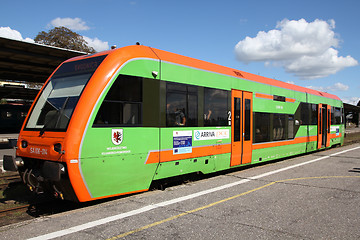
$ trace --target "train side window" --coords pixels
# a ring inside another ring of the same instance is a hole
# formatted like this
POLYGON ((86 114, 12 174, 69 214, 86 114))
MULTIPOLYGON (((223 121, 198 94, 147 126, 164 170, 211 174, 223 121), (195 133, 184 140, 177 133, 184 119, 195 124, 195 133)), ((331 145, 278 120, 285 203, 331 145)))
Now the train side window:
POLYGON ((244 122, 245 120, 244 129, 244 140, 250 140, 251 138, 250 133, 251 125, 250 121, 251 117, 250 113, 251 111, 251 100, 249 99, 245 99, 245 111, 244 122))
POLYGON ((193 94, 189 93, 188 96, 187 100, 188 100, 187 104, 188 108, 187 112, 188 118, 188 122, 187 126, 198 126, 198 100, 197 91, 196 94, 194 92, 193 94))
POLYGON ((270 114, 268 113, 263 113, 257 112, 255 113, 254 114, 254 143, 267 142, 271 141, 270 140, 270 114))
POLYGON ((334 125, 342 124, 342 109, 337 107, 332 107, 331 114, 331 124, 334 125))
POLYGON ((273 139, 274 141, 279 140, 285 140, 285 114, 273 114, 273 139))
POLYGON ((115 81, 113 85, 107 94, 97 114, 94 124, 94 126, 115 126, 119 125, 124 126, 132 126, 141 125, 142 121, 141 113, 142 111, 142 89, 143 79, 139 77, 122 75, 119 75, 115 81))
POLYGON ((340 124, 343 124, 345 120, 344 117, 344 108, 340 108, 341 115, 340 120, 340 124))
POLYGON ((167 126, 185 126, 186 124, 186 114, 185 116, 186 110, 186 94, 182 93, 167 93, 167 126))
POLYGON ((301 108, 301 124, 304 125, 309 125, 310 121, 310 107, 311 107, 309 103, 306 103, 302 102, 300 106, 301 108))
POLYGON ((295 126, 294 115, 288 115, 288 139, 294 139, 295 131, 294 133, 295 126))
POLYGON ((301 125, 317 125, 318 112, 317 108, 317 104, 306 103, 302 102, 301 105, 301 125))
POLYGON ((318 123, 318 108, 317 106, 319 105, 315 104, 311 104, 311 111, 310 124, 313 125, 317 125, 318 123))
POLYGON ((166 102, 166 121, 168 127, 181 126, 197 126, 198 124, 198 91, 196 86, 174 83, 167 83, 166 102))
POLYGON ((228 111, 229 113, 228 98, 229 92, 225 90, 216 89, 208 88, 204 88, 204 126, 227 126, 228 124, 228 111))
POLYGON ((239 142, 241 139, 240 130, 241 132, 241 98, 234 97, 234 112, 233 110, 234 118, 234 127, 233 125, 234 131, 234 140, 235 142, 239 142))

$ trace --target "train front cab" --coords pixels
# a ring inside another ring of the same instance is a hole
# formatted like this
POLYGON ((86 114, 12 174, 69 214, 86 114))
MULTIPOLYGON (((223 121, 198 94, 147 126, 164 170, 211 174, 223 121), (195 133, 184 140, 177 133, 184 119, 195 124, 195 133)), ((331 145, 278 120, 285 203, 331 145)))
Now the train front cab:
POLYGON ((10 156, 4 156, 4 166, 5 170, 18 171, 24 183, 33 191, 37 193, 52 193, 59 197, 68 199, 74 201, 78 200, 73 187, 75 185, 74 180, 79 178, 79 172, 75 170, 71 165, 79 163, 76 151, 81 139, 81 128, 84 124, 78 123, 87 119, 87 111, 78 106, 83 105, 80 97, 84 91, 85 87, 99 66, 105 58, 107 54, 99 54, 94 57, 82 58, 77 61, 68 61, 59 66, 50 77, 39 93, 24 123, 18 139, 16 157, 10 156))

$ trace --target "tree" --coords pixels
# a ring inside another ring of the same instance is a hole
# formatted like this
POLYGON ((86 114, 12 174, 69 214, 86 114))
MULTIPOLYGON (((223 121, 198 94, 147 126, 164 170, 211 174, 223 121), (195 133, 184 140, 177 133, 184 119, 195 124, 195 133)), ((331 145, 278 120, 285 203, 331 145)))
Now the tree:
POLYGON ((42 31, 38 33, 34 40, 37 43, 48 45, 56 47, 85 52, 89 53, 93 53, 97 52, 92 47, 88 46, 88 44, 81 35, 78 34, 65 27, 56 27, 53 29, 49 30, 49 32, 42 31))

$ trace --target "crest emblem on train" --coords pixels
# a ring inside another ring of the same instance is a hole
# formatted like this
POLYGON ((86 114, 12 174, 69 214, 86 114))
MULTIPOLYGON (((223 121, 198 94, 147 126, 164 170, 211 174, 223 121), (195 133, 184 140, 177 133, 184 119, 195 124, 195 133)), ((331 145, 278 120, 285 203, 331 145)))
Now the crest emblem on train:
POLYGON ((113 144, 118 145, 120 145, 122 143, 123 139, 123 129, 112 129, 112 140, 113 144))

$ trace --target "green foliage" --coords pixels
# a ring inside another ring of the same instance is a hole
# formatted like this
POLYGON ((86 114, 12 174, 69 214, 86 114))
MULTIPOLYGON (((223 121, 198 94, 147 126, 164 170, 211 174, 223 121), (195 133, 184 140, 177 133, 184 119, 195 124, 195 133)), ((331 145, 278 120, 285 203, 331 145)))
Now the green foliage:
POLYGON ((67 49, 79 51, 90 53, 94 53, 96 52, 93 47, 88 46, 88 44, 81 35, 78 34, 65 27, 56 27, 53 29, 49 30, 49 32, 42 31, 38 33, 34 40, 37 43, 67 49))

